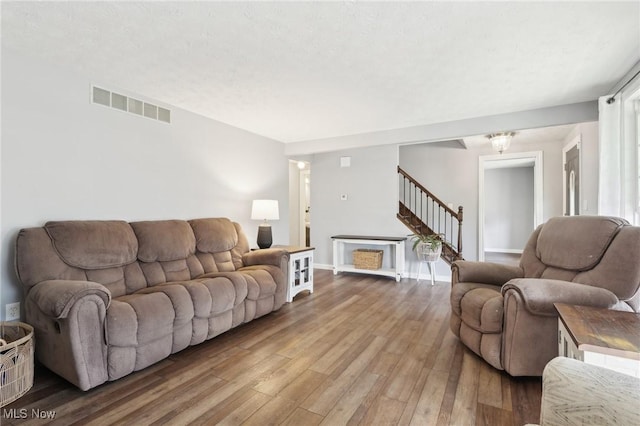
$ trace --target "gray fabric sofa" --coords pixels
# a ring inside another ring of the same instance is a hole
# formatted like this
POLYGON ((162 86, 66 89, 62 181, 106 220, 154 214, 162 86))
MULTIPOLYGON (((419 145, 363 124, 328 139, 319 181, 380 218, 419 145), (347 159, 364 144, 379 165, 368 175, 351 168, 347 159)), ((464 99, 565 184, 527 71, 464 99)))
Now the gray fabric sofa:
POLYGON ((134 222, 116 221, 73 221, 49 222, 43 227, 22 229, 17 236, 15 257, 17 274, 25 290, 24 302, 26 321, 34 327, 37 360, 84 391, 151 365, 177 352, 210 339, 232 328, 279 309, 285 301, 288 254, 282 249, 251 250, 240 225, 225 218, 209 218, 186 221, 176 220, 134 222))
POLYGON ((464 344, 494 367, 515 376, 541 376, 544 368, 549 361, 558 355, 556 302, 636 312, 640 312, 640 227, 632 226, 624 219, 598 216, 553 217, 533 231, 524 250, 518 267, 487 262, 457 261, 452 265, 451 311, 450 324, 451 330, 464 344))

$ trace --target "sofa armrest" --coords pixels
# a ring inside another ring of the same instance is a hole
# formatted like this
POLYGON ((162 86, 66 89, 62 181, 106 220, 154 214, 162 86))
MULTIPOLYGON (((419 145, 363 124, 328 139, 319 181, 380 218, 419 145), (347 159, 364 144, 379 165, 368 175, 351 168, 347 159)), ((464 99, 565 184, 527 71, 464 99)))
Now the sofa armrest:
POLYGON ((502 294, 506 297, 507 292, 513 291, 519 294, 529 312, 536 315, 549 316, 558 316, 553 303, 562 303, 603 308, 611 308, 618 302, 618 298, 613 293, 606 289, 568 281, 545 279, 522 278, 510 280, 502 288, 502 294))
POLYGON ((513 278, 520 278, 524 275, 522 269, 519 267, 488 262, 465 261, 460 260, 454 262, 451 267, 452 271, 452 284, 459 282, 470 282, 497 285, 501 286, 513 278))
POLYGON ((540 419, 540 426, 548 426, 562 424, 593 424, 597 423, 602 425, 635 424, 640 424, 640 412, 638 408, 638 396, 640 392, 640 379, 632 376, 616 372, 606 368, 563 357, 557 357, 550 361, 544 369, 542 381, 542 395, 540 419))
POLYGON ((106 309, 109 305, 111 300, 111 294, 109 290, 99 283, 87 281, 61 280, 47 280, 36 284, 30 291, 28 296, 38 307, 42 313, 53 318, 65 318, 74 304, 79 300, 88 295, 96 295, 102 299, 106 309))
POLYGON ((267 249, 261 249, 245 253, 242 257, 243 264, 246 266, 259 265, 273 265, 284 269, 285 271, 288 264, 288 260, 289 256, 286 250, 278 248, 269 248, 267 249))

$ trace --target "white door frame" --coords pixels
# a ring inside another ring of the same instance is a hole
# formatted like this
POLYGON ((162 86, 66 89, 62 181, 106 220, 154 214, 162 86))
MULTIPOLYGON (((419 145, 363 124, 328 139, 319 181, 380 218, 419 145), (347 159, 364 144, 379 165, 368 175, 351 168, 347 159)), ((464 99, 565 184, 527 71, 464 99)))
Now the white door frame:
POLYGON ((299 240, 299 245, 302 247, 306 246, 306 213, 307 203, 306 180, 310 178, 310 171, 309 167, 299 171, 299 240))
POLYGON ((571 150, 574 146, 578 146, 578 160, 579 164, 578 185, 578 193, 580 205, 578 207, 580 211, 577 212, 578 216, 583 208, 584 203, 583 198, 582 178, 583 170, 582 158, 581 139, 581 135, 579 134, 563 147, 562 154, 563 162, 562 160, 563 192, 563 212, 565 216, 569 216, 569 212, 565 211, 567 203, 566 196, 566 186, 567 178, 565 169, 567 152, 571 150))
POLYGON ((542 151, 535 151, 531 152, 527 152, 479 156, 479 180, 478 219, 478 261, 484 261, 484 234, 485 212, 485 186, 484 179, 486 166, 491 162, 524 159, 532 159, 534 162, 534 229, 543 222, 543 155, 542 151))

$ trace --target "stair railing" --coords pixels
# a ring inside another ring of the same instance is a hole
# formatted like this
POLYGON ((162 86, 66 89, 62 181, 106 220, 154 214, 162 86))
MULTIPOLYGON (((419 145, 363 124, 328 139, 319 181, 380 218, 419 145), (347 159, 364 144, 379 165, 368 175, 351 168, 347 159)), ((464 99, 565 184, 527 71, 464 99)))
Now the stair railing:
POLYGON ((457 211, 453 210, 402 169, 398 165, 399 189, 399 208, 397 216, 413 233, 424 234, 442 234, 444 240, 442 254, 443 259, 450 263, 462 258, 462 237, 463 207, 459 206, 457 211))

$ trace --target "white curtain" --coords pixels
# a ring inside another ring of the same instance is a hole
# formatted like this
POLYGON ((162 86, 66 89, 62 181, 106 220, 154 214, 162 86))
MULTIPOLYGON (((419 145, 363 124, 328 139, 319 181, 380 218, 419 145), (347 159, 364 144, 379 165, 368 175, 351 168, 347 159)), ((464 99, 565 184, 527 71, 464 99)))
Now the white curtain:
POLYGON ((598 214, 603 215, 625 217, 625 207, 623 186, 625 180, 623 162, 622 119, 622 104, 619 94, 613 103, 607 103, 611 95, 599 98, 599 180, 598 203, 598 214))

